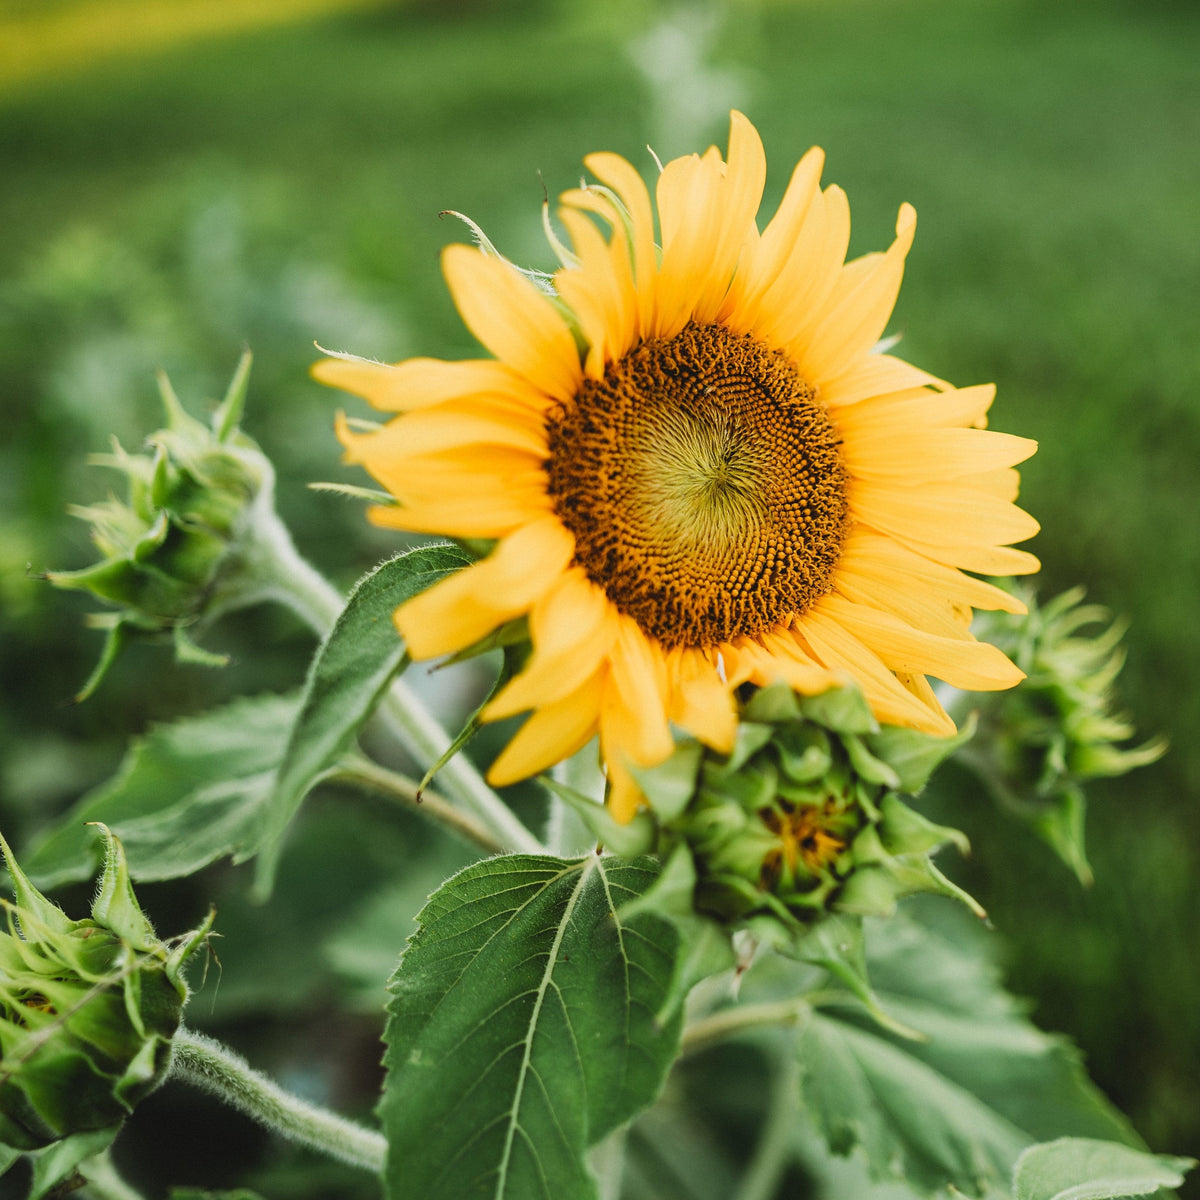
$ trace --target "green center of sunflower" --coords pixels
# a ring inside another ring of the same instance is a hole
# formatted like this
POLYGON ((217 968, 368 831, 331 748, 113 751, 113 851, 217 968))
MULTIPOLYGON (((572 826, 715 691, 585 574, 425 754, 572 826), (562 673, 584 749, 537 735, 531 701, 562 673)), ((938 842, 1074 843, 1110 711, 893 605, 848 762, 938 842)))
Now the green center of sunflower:
POLYGON ((576 539, 576 561, 616 606, 665 646, 707 647, 736 637, 760 635, 827 594, 848 526, 847 475, 838 450, 839 439, 813 389, 783 354, 717 325, 688 325, 675 338, 645 341, 608 367, 602 380, 586 380, 572 401, 553 412, 548 421, 548 487, 558 516, 576 539))

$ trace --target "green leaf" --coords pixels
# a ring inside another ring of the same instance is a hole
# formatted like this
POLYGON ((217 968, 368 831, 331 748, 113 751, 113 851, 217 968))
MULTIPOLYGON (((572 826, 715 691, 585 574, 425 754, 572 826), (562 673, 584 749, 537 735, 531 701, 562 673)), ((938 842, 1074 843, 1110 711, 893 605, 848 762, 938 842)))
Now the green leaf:
POLYGON ((92 877, 98 864, 100 843, 87 823, 104 823, 123 842, 131 876, 140 881, 188 876, 219 857, 231 854, 237 862, 254 855, 261 841, 263 810, 272 787, 281 752, 298 707, 298 697, 265 695, 240 699, 202 715, 152 727, 147 735, 135 740, 115 777, 85 797, 26 860, 27 871, 46 887, 92 877))
POLYGON ((900 789, 909 794, 916 794, 923 790, 930 776, 937 767, 974 736, 977 720, 976 714, 971 714, 957 735, 950 737, 935 736, 897 726, 885 725, 876 732, 866 735, 863 740, 873 755, 887 763, 898 775, 900 789))
POLYGON ((173 1188, 169 1194, 169 1200, 263 1200, 259 1193, 240 1188, 232 1191, 211 1191, 185 1187, 183 1188, 173 1188))
POLYGON ((1108 1200, 1153 1194, 1161 1188, 1180 1186, 1185 1173, 1197 1165, 1194 1159, 1152 1155, 1115 1143, 1082 1138, 1063 1138, 1030 1147, 1018 1159, 1014 1173, 1014 1200, 1108 1200))
POLYGON ((870 1015, 850 1006, 823 1006, 797 1035, 803 1105, 835 1153, 846 1155, 861 1147, 874 1179, 904 1179, 917 1191, 932 1192, 952 1186, 974 1197, 1008 1185, 1017 1156, 1031 1144, 1061 1136, 1093 1137, 1138 1146, 1136 1135, 1085 1076, 1078 1053, 1063 1039, 1042 1033, 1025 1018, 1021 1004, 1001 990, 993 968, 977 954, 950 943, 909 920, 895 918, 872 929, 866 958, 875 996, 892 1017, 922 1035, 922 1041, 905 1041, 873 1023, 870 1015))
POLYGON ((678 938, 669 924, 648 913, 625 918, 617 910, 654 882, 656 863, 591 857, 576 861, 523 855, 493 858, 469 867, 438 890, 418 918, 418 927, 393 978, 386 1033, 388 1078, 380 1112, 390 1148, 384 1183, 389 1200, 593 1200, 597 1191, 586 1165, 586 1149, 653 1101, 678 1050, 680 1013, 658 1018, 674 977, 678 938))
POLYGON ((115 1127, 72 1134, 29 1156, 32 1164, 32 1179, 27 1200, 41 1200, 53 1191, 57 1196, 56 1186, 73 1175, 80 1164, 86 1159, 105 1150, 115 1137, 119 1127, 115 1127))
POLYGON ((463 551, 449 543, 415 548, 381 564, 356 584, 344 608, 311 663, 299 711, 287 743, 267 811, 256 887, 260 894, 269 892, 283 835, 305 795, 344 750, 372 712, 387 685, 405 663, 405 647, 391 619, 396 607, 472 561, 463 551))

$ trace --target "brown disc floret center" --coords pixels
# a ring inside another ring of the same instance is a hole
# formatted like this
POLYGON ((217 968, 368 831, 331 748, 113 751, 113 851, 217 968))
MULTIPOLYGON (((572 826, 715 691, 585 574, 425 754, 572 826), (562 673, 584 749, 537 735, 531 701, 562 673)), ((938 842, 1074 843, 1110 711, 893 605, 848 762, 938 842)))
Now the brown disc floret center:
POLYGON ((549 417, 548 487, 558 516, 576 539, 576 561, 621 612, 666 646, 708 647, 740 635, 757 636, 804 609, 829 590, 848 526, 847 477, 834 427, 812 388, 784 354, 718 325, 688 325, 675 338, 646 340, 608 367, 602 380, 586 380, 573 398, 549 417))

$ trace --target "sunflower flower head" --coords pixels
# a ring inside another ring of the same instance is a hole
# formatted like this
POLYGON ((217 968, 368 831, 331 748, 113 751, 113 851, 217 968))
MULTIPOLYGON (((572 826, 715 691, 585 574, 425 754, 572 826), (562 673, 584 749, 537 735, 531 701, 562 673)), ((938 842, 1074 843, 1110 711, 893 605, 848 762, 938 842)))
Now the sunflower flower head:
POLYGON ((93 623, 110 631, 100 663, 78 698, 90 695, 129 637, 171 635, 179 660, 218 665, 225 660, 193 644, 188 630, 245 600, 243 545, 259 511, 272 509, 274 470, 257 445, 239 428, 250 364, 248 351, 208 425, 186 413, 164 374, 158 377, 168 425, 147 438, 147 453, 130 454, 114 441, 113 453, 93 460, 126 475, 127 495, 71 510, 91 525, 92 540, 104 558, 82 570, 47 573, 48 580, 58 587, 86 591, 118 610, 94 616, 93 623))
MULTIPOLYGON (((395 620, 415 659, 462 651, 513 619, 527 618, 533 650, 525 667, 486 707, 486 719, 530 714, 488 776, 497 786, 536 774, 599 735, 612 813, 627 822, 644 801, 637 773, 669 758, 680 729, 720 756, 735 752, 741 687, 781 684, 804 697, 853 681, 878 721, 948 738, 955 730, 926 676, 966 689, 1005 689, 1022 677, 1010 659, 969 632, 973 608, 1022 611, 1017 598, 967 573, 1019 574, 1037 569, 1036 558, 1010 545, 1036 533, 1037 524, 1015 505, 1018 463, 1034 452, 1032 441, 984 429, 993 387, 956 388, 878 349, 913 239, 916 213, 903 205, 890 249, 846 262, 850 212, 840 188, 819 186, 823 155, 814 148, 797 165, 776 214, 760 229, 757 216, 767 171, 761 141, 748 119, 734 112, 727 157, 715 148, 666 163, 651 194, 629 162, 606 152, 584 160, 597 182, 564 193, 558 215, 571 245, 552 235, 563 265, 552 277, 552 297, 487 246, 450 246, 442 261, 459 313, 492 357, 460 362, 416 358, 393 366, 345 356, 317 364, 317 378, 363 397, 393 417, 373 430, 339 423, 348 459, 363 465, 398 502, 371 510, 380 525, 489 545, 482 560, 401 606, 395 620)), ((781 851, 780 871, 800 869, 781 851)))
POLYGON ((1082 603, 1085 589, 1077 586, 1041 606, 1031 591, 1027 596, 1027 615, 989 614, 984 632, 1011 655, 1028 676, 1019 687, 980 706, 981 723, 986 734, 963 756, 1004 807, 1029 821, 1085 884, 1092 880, 1084 849, 1085 783, 1096 778, 1119 776, 1158 760, 1167 750, 1166 738, 1155 737, 1138 746, 1121 745, 1136 735, 1132 721, 1116 710, 1115 681, 1126 660, 1122 640, 1128 626, 1100 605, 1082 603))
POLYGON ((189 990, 181 974, 184 964, 205 939, 211 919, 194 932, 169 943, 160 942, 133 895, 121 843, 102 826, 107 845, 106 863, 89 919, 71 920, 29 882, 1 837, 0 845, 15 893, 15 903, 6 902, 8 931, 0 932, 0 1144, 19 1150, 35 1150, 75 1133, 117 1127, 130 1110, 163 1081, 170 1065, 171 1044, 189 990))

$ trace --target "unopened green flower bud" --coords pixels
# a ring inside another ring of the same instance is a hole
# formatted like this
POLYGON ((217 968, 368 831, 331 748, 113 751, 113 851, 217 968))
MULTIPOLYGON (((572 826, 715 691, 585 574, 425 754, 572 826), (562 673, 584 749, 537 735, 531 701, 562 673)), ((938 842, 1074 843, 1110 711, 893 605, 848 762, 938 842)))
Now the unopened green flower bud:
POLYGON ((934 768, 972 733, 970 728, 953 740, 877 724, 858 688, 852 685, 805 698, 782 686, 759 690, 744 705, 735 750, 724 758, 694 742, 683 743, 669 761, 636 774, 660 830, 658 849, 665 859, 686 847, 694 868, 694 909, 732 923, 774 918, 794 937, 834 910, 863 915, 891 913, 899 897, 921 890, 953 895, 980 913, 978 906, 936 870, 930 854, 950 842, 967 849, 963 834, 933 824, 901 800, 899 792, 919 793, 934 768))
POLYGON ((91 524, 92 540, 104 557, 100 562, 81 570, 47 573, 55 586, 88 591, 119 611, 97 615, 93 623, 109 630, 109 639, 99 665, 78 698, 89 695, 131 635, 172 635, 180 660, 219 664, 224 660, 195 646, 188 630, 226 611, 260 598, 262 589, 246 576, 244 547, 265 513, 272 514, 274 469, 258 447, 239 427, 251 360, 245 353, 224 398, 207 426, 184 411, 165 375, 158 376, 168 424, 147 439, 147 453, 130 454, 114 441, 113 453, 93 460, 126 475, 127 495, 71 510, 91 524))
POLYGON ((1029 610, 1026 615, 986 614, 986 639, 998 645, 1026 672, 1027 679, 1011 691, 980 696, 982 736, 964 758, 1004 806, 1029 821, 1086 883, 1092 878, 1084 850, 1084 783, 1090 779, 1119 775, 1157 760, 1166 751, 1166 739, 1156 737, 1137 747, 1121 746, 1136 734, 1132 722, 1115 712, 1115 680, 1125 662, 1121 640, 1127 627, 1102 606, 1081 604, 1085 590, 1076 587, 1040 607, 1033 595, 1024 595, 1029 610))
POLYGON ((106 862, 90 919, 72 920, 29 883, 2 837, 0 845, 15 891, 15 903, 5 902, 8 931, 0 931, 0 1144, 24 1151, 38 1149, 75 1133, 114 1127, 165 1078, 171 1059, 171 1040, 178 1027, 188 990, 181 972, 186 961, 204 941, 211 923, 170 942, 159 941, 134 897, 121 844, 105 827, 106 862))

